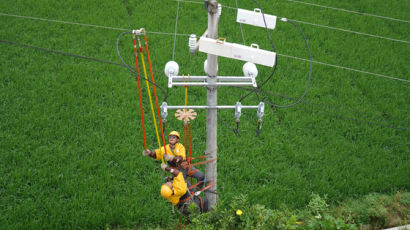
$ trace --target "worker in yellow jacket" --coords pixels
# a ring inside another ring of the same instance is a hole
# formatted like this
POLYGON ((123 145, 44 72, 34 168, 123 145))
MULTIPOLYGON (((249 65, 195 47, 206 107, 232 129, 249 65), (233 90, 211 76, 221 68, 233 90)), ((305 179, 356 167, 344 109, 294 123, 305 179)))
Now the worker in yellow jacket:
POLYGON ((198 188, 202 188, 204 183, 205 175, 198 169, 192 166, 190 171, 186 159, 186 150, 184 146, 180 142, 179 144, 180 138, 180 134, 176 131, 171 131, 168 136, 169 143, 165 146, 161 147, 161 149, 151 150, 147 149, 142 152, 143 156, 149 156, 157 160, 161 160, 162 156, 163 156, 168 165, 175 168, 179 169, 183 174, 184 178, 188 177, 187 176, 195 178, 199 182, 203 182, 198 185, 198 188), (166 150, 167 154, 165 154, 165 147, 167 152, 166 150))
POLYGON ((188 190, 188 185, 185 181, 182 172, 176 169, 169 167, 165 164, 161 164, 162 171, 167 171, 171 173, 174 177, 170 180, 165 183, 161 186, 161 196, 165 198, 170 202, 177 207, 181 214, 188 216, 189 212, 188 206, 193 202, 196 204, 200 212, 208 212, 208 203, 206 199, 196 195, 188 190))

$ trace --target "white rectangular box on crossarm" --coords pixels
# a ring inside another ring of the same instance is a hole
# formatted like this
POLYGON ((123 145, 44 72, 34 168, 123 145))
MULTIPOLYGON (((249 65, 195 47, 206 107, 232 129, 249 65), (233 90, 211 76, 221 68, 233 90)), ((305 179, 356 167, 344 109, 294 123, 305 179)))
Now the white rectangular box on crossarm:
POLYGON ((264 15, 266 23, 266 27, 269 29, 274 29, 276 25, 276 21, 277 17, 273 15, 263 14, 262 14, 260 9, 257 8, 252 11, 242 9, 238 9, 237 16, 237 22, 256 26, 265 28, 265 24, 263 19, 263 15, 264 15))
POLYGON ((234 59, 251 62, 257 64, 268 66, 272 67, 275 63, 276 52, 273 52, 260 49, 258 45, 254 44, 250 46, 246 46, 238 44, 226 42, 224 40, 218 39, 219 40, 203 37, 201 37, 199 41, 199 51, 202 52, 215 55, 234 59))

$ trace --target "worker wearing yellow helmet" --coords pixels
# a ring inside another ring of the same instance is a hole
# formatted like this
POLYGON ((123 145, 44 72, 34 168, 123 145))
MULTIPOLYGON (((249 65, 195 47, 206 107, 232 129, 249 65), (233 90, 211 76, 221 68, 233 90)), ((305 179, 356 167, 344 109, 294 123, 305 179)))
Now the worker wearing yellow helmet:
MULTIPOLYGON (((161 149, 151 150, 147 149, 142 152, 143 156, 149 156, 157 160, 161 160, 162 156, 164 157, 165 161, 167 161, 168 165, 172 167, 178 168, 183 174, 184 178, 188 177, 187 176, 195 178, 199 182, 203 182, 206 176, 198 169, 192 166, 191 166, 189 170, 186 160, 186 150, 184 146, 180 142, 179 144, 180 138, 180 134, 176 131, 171 131, 168 136, 169 143, 164 147, 164 145, 161 149), (167 153, 165 155, 165 147, 167 153)), ((204 183, 200 183, 198 186, 200 189, 204 183)))
POLYGON ((185 181, 183 174, 179 170, 169 167, 165 164, 161 164, 161 167, 164 172, 169 171, 174 177, 172 179, 163 184, 162 184, 160 193, 162 197, 166 198, 170 202, 177 207, 181 214, 188 216, 189 214, 188 206, 193 202, 196 204, 200 212, 208 212, 208 203, 205 197, 201 197, 196 195, 188 190, 188 185, 185 181))

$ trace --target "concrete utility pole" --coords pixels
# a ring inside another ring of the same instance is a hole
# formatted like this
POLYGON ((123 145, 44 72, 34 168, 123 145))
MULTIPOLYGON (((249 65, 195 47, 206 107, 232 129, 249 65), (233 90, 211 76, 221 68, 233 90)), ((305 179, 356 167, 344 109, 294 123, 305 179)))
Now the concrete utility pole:
MULTIPOLYGON (((207 122, 206 129, 207 133, 206 138, 206 159, 209 160, 215 159, 217 156, 217 108, 207 108, 207 122)), ((208 14, 208 30, 207 37, 209 38, 218 39, 218 5, 217 1, 213 0, 209 0, 204 2, 207 4, 208 14)), ((217 83, 217 70, 218 66, 217 61, 217 55, 207 54, 207 83, 217 83)), ((206 164, 206 179, 212 182, 217 182, 217 161, 213 161, 206 164)), ((207 106, 217 106, 217 86, 207 86, 207 106)), ((217 184, 208 189, 209 192, 205 192, 205 196, 208 200, 211 207, 216 207, 217 203, 217 196, 216 192, 217 188, 217 184)))

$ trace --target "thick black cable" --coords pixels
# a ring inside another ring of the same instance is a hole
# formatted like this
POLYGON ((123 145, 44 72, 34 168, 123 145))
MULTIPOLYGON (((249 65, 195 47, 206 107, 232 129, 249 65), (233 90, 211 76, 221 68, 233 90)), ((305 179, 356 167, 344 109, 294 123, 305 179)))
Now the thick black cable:
MULTIPOLYGON (((309 111, 309 112, 322 114, 331 117, 335 117, 341 120, 347 120, 354 121, 359 123, 363 123, 369 125, 373 125, 397 130, 410 131, 410 129, 408 128, 395 126, 395 125, 394 122, 390 121, 382 121, 374 119, 370 120, 367 120, 363 118, 359 117, 351 117, 344 115, 337 114, 333 114, 329 113, 329 110, 325 109, 318 109, 318 111, 304 109, 305 111, 309 111), (383 124, 380 122, 391 123, 389 124, 383 124), (390 124, 394 124, 394 125, 390 125, 390 124)), ((261 90, 259 90, 260 93, 266 95, 272 96, 276 96, 287 99, 295 101, 299 100, 298 99, 284 95, 274 94, 261 90)), ((253 89, 252 88, 236 86, 226 86, 232 88, 237 88, 243 90, 252 91, 253 89)), ((265 98, 261 100, 267 104, 273 109, 276 106, 270 101, 265 98)), ((338 111, 330 109, 330 112, 337 113, 338 113, 338 111)), ((305 102, 301 102, 304 104, 309 105, 307 104, 316 105, 314 104, 305 102)), ((317 106, 326 106, 324 105, 320 105, 320 104, 317 106)))
POLYGON ((235 134, 235 135, 239 136, 238 129, 235 129, 230 126, 226 123, 226 121, 221 118, 220 117, 218 112, 217 115, 218 120, 220 120, 223 125, 228 129, 232 130, 235 134))
POLYGON ((45 48, 33 46, 32 45, 17 43, 12 41, 4 40, 0 40, 0 42, 9 44, 23 47, 28 48, 39 50, 41 51, 53 53, 78 58, 94 61, 108 64, 115 65, 122 67, 126 67, 125 65, 118 63, 112 62, 107 60, 99 59, 91 57, 83 56, 75 54, 59 51, 45 48))
MULTIPOLYGON (((167 101, 166 100, 168 96, 168 93, 157 84, 140 75, 129 66, 123 59, 119 50, 119 41, 124 34, 132 34, 132 32, 128 31, 124 32, 122 32, 117 38, 116 42, 116 46, 117 54, 124 66, 133 73, 137 76, 138 76, 143 79, 159 88, 163 93, 164 94, 164 98, 163 101, 167 101)), ((167 90, 168 92, 168 89, 167 90)))
MULTIPOLYGON (((120 57, 121 60, 123 64, 112 62, 107 60, 99 59, 93 57, 89 57, 70 53, 66 52, 39 47, 34 46, 26 44, 17 43, 12 41, 4 40, 0 39, 0 42, 8 44, 13 45, 39 50, 45 52, 53 53, 62 55, 69 56, 82 59, 94 61, 104 63, 118 66, 126 68, 132 72, 134 74, 142 78, 152 84, 154 84, 163 92, 164 96, 164 101, 166 101, 167 95, 168 95, 166 91, 161 87, 155 83, 153 83, 149 80, 144 77, 137 74, 130 66, 125 63, 121 56, 120 57)), ((117 52, 119 52, 118 47, 118 39, 117 42, 117 52)), ((128 32, 123 32, 126 33, 128 32)))
MULTIPOLYGON (((256 88, 244 96, 239 99, 239 102, 241 102, 251 94, 256 92, 272 78, 277 68, 277 56, 275 56, 275 63, 272 72, 268 78, 264 80, 264 82, 256 88)), ((265 26, 265 30, 267 34, 268 39, 272 47, 272 51, 276 53, 276 50, 269 31, 267 27, 267 23, 266 22, 264 13, 263 9, 259 3, 255 0, 253 0, 257 6, 258 6, 261 11, 263 18, 263 19, 265 26)))
POLYGON ((292 21, 288 19, 285 19, 286 21, 290 23, 298 29, 302 35, 304 39, 306 47, 308 52, 310 63, 309 71, 308 75, 308 79, 305 90, 303 94, 296 102, 289 105, 282 105, 272 104, 273 106, 282 108, 286 108, 291 107, 301 102, 306 95, 308 91, 311 79, 312 67, 312 61, 310 48, 305 35, 303 31, 297 24, 292 21))
MULTIPOLYGON (((410 129, 406 128, 399 127, 383 124, 366 120, 362 120, 355 117, 349 117, 344 115, 334 114, 325 113, 326 115, 335 117, 339 119, 341 119, 353 121, 370 125, 381 126, 379 127, 389 128, 397 130, 410 131, 410 129)), ((307 111, 310 112, 320 114, 320 112, 309 109, 300 108, 294 107, 294 109, 307 111)), ((276 107, 273 104, 268 101, 263 101, 272 107, 276 107)))

